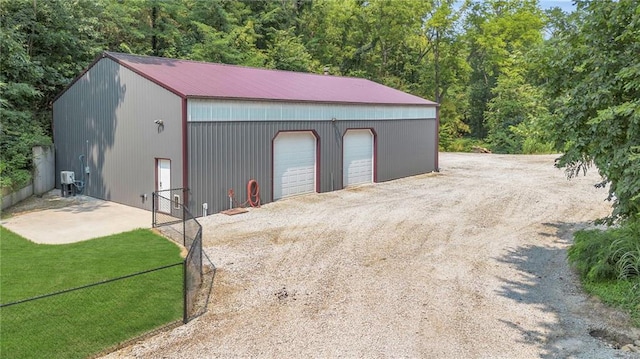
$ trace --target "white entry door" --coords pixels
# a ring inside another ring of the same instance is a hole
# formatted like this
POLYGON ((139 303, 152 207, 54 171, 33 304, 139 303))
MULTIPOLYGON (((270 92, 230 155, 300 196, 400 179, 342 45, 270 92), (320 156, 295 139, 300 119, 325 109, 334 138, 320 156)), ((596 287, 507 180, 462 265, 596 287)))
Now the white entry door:
POLYGON ((289 196, 306 193, 311 193, 316 191, 316 137, 310 132, 283 132, 278 134, 274 141, 273 158, 274 173, 273 184, 274 193, 273 194, 274 200, 289 196))
POLYGON ((374 148, 374 140, 372 132, 367 129, 359 129, 355 130, 348 130, 345 134, 343 140, 343 187, 354 185, 373 182, 374 148))
POLYGON ((158 207, 158 211, 165 213, 171 213, 171 195, 170 191, 162 192, 159 191, 167 190, 171 189, 171 168, 170 170, 171 164, 169 159, 157 159, 157 176, 156 180, 157 184, 157 191, 159 192, 158 207))

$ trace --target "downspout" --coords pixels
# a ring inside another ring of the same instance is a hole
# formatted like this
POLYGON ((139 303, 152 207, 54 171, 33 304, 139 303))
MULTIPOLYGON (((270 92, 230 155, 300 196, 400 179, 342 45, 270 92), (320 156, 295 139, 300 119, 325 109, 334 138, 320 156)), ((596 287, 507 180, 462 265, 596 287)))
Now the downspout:
POLYGON ((440 171, 439 166, 439 130, 440 116, 439 118, 440 110, 440 104, 437 104, 436 109, 436 120, 435 141, 435 172, 439 172, 440 171))
POLYGON ((371 131, 373 138, 373 181, 374 183, 378 183, 378 167, 377 163, 378 159, 378 136, 376 131, 374 127, 369 129, 371 131))

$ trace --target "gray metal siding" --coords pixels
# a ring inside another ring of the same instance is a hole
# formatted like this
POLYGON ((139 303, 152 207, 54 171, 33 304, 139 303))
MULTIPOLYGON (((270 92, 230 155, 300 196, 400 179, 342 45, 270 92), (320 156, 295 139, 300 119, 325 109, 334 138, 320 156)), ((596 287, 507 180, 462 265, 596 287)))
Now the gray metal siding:
POLYGON ((151 210, 151 194, 155 189, 156 158, 167 158, 171 160, 171 177, 172 187, 182 187, 182 107, 181 98, 116 63, 104 57, 91 68, 62 95, 53 103, 54 142, 56 147, 56 188, 60 187, 59 171, 70 170, 75 172, 77 181, 82 178, 82 170, 78 157, 85 154, 90 173, 86 178, 86 195, 151 210), (164 130, 159 131, 155 122, 158 118, 164 121, 164 130), (142 199, 142 194, 147 194, 147 202, 142 199))
POLYGON ((228 200, 227 193, 230 188, 234 189, 238 201, 243 202, 247 197, 246 185, 251 178, 259 182, 262 203, 272 201, 272 142, 279 131, 290 131, 311 130, 317 133, 319 144, 319 172, 320 192, 342 189, 342 139, 347 129, 364 128, 374 129, 376 136, 376 180, 380 182, 435 171, 436 155, 436 119, 424 119, 419 120, 314 121, 224 122, 188 122, 189 161, 189 178, 192 195, 191 207, 198 216, 202 214, 202 203, 208 203, 208 213, 215 213, 228 208, 228 200))

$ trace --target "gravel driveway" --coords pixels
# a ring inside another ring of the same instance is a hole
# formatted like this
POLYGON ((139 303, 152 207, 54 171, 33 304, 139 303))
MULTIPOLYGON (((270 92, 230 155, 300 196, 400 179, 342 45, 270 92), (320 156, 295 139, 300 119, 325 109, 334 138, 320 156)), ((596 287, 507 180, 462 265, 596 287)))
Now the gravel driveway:
POLYGON ((115 352, 107 357, 180 358, 238 357, 350 357, 491 358, 602 358, 633 357, 588 334, 596 329, 609 333, 623 333, 637 340, 639 333, 629 328, 627 318, 583 295, 565 261, 572 231, 589 226, 591 221, 610 213, 606 190, 593 187, 599 178, 594 170, 586 176, 567 181, 563 171, 553 168, 555 156, 524 156, 442 153, 440 172, 328 193, 302 196, 272 203, 238 216, 213 215, 203 219, 206 252, 217 267, 208 313, 189 323, 115 352))

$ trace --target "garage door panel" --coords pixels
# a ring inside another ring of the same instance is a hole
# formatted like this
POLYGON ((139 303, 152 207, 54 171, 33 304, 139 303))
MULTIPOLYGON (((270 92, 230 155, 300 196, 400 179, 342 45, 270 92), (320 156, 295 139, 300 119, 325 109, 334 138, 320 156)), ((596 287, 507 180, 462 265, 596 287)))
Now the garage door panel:
POLYGON ((348 130, 345 134, 343 141, 343 183, 346 188, 347 186, 373 182, 373 158, 374 152, 373 135, 370 130, 348 130))
POLYGON ((277 199, 298 194, 315 192, 316 186, 316 138, 309 132, 284 132, 279 134, 274 141, 274 199, 277 199))

